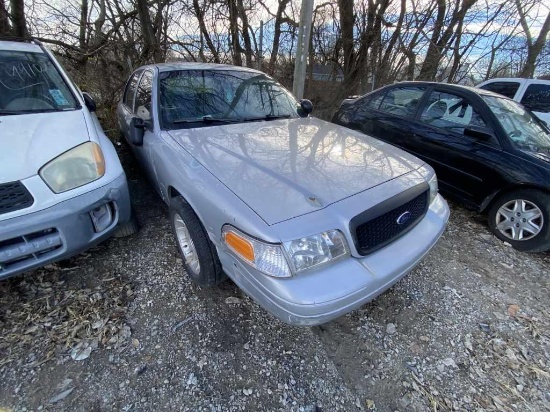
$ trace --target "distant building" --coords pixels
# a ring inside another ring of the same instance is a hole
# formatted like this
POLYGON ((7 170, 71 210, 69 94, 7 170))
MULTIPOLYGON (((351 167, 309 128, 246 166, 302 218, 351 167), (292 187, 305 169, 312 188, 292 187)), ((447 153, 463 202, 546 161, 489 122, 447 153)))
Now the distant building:
POLYGON ((343 82, 343 72, 339 66, 333 63, 329 64, 325 64, 313 63, 313 80, 319 81, 336 82, 343 82))

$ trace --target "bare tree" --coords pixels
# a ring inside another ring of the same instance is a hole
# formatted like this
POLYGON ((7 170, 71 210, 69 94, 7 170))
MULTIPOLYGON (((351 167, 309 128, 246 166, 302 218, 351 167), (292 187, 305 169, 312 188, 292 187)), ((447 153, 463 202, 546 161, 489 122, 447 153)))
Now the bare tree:
POLYGON ((546 39, 550 31, 550 13, 548 13, 544 22, 541 28, 538 36, 534 39, 529 26, 526 15, 528 11, 535 4, 523 2, 519 0, 515 0, 515 3, 519 17, 519 19, 525 35, 527 47, 527 57, 525 63, 519 77, 530 78, 534 76, 536 62, 546 42, 546 39))

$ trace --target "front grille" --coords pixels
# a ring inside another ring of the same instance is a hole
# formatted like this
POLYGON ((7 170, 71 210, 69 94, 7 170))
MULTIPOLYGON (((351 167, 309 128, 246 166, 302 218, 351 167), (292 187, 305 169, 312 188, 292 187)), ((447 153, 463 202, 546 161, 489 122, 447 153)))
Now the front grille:
POLYGON ((34 202, 33 197, 22 183, 17 181, 8 183, 0 184, 0 214, 4 214, 10 212, 30 207, 34 202))
POLYGON ((54 228, 43 230, 12 238, 0 241, 0 276, 5 272, 9 272, 13 269, 29 267, 35 263, 46 260, 54 253, 64 245, 58 230, 54 228))
POLYGON ((358 224, 357 221, 353 221, 355 229, 355 241, 357 249, 360 254, 365 255, 379 249, 405 233, 421 220, 427 211, 428 207, 428 202, 429 190, 426 190, 403 203, 402 197, 399 206, 395 207, 395 202, 391 199, 384 204, 388 207, 382 207, 375 208, 379 211, 383 210, 382 213, 369 216, 367 221, 358 224), (388 208, 394 206, 388 212, 388 208))

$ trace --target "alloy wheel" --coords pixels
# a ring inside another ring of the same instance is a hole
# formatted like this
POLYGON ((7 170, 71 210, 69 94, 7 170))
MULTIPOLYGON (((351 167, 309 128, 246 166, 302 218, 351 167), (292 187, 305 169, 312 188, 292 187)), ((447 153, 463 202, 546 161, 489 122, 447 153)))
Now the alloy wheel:
POLYGON ((187 227, 180 215, 176 213, 174 216, 174 224, 177 240, 185 259, 185 263, 190 270, 197 276, 200 272, 200 265, 197 252, 192 239, 190 235, 187 227))
POLYGON ((504 203, 498 210, 495 217, 496 221, 496 228, 507 238, 517 241, 523 241, 531 239, 538 235, 542 229, 544 224, 544 220, 542 212, 536 204, 527 200, 521 199, 516 199, 504 203))

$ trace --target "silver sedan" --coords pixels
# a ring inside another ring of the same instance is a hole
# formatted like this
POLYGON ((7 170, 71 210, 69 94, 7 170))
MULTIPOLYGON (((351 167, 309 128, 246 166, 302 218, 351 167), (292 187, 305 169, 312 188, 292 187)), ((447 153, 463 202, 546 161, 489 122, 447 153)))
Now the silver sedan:
POLYGON ((316 325, 338 317, 371 300, 405 276, 431 249, 444 231, 449 214, 446 202, 438 193, 436 176, 431 167, 410 154, 357 132, 311 117, 312 104, 306 100, 299 102, 277 82, 262 72, 235 66, 194 63, 144 65, 132 74, 117 110, 120 129, 170 211, 170 220, 188 275, 199 285, 214 285, 229 277, 258 303, 281 320, 294 325, 316 325))

